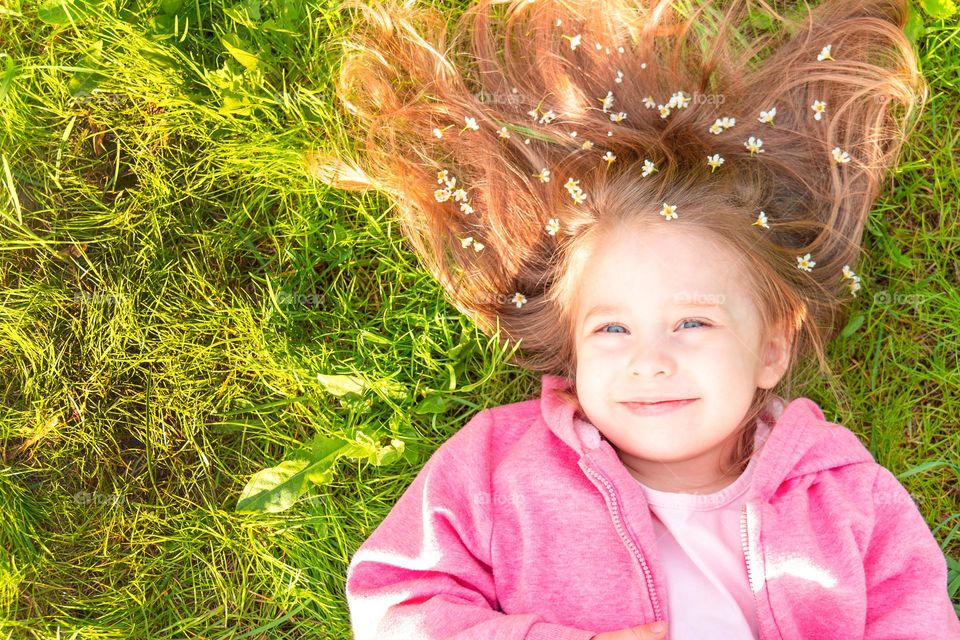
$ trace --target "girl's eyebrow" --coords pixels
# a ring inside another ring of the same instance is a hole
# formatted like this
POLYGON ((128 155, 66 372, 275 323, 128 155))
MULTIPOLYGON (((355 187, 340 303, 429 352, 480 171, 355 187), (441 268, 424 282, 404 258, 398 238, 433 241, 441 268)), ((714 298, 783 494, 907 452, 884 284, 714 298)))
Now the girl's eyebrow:
MULTIPOLYGON (((593 315, 609 313, 614 313, 625 310, 623 305, 615 304, 600 304, 592 307, 584 317, 584 321, 588 319, 593 315)), ((718 302, 714 302, 700 301, 696 300, 697 296, 693 296, 694 300, 679 302, 675 302, 673 306, 680 307, 713 308, 723 311, 725 306, 718 302)))

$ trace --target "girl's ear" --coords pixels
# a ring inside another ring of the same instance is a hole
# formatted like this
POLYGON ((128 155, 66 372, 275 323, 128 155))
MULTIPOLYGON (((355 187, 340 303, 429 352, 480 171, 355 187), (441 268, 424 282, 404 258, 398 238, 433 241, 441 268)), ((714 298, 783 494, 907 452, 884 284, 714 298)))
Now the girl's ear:
POLYGON ((789 331, 781 327, 771 328, 765 339, 765 343, 761 345, 761 361, 757 376, 757 387, 767 389, 773 389, 786 372, 789 365, 792 337, 789 331))

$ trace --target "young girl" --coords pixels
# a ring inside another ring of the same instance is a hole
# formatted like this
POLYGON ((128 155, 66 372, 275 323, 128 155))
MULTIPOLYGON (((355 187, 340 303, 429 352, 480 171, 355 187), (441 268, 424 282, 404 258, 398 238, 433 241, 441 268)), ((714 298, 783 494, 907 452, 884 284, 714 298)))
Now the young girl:
POLYGON ((361 14, 345 59, 338 92, 365 136, 365 165, 332 156, 315 160, 316 175, 340 189, 380 189, 394 199, 404 235, 457 307, 490 334, 502 331, 519 345, 518 363, 542 374, 540 397, 482 410, 436 451, 381 524, 354 554, 345 591, 356 639, 639 639, 652 622, 668 622, 670 638, 960 638, 960 624, 948 595, 944 556, 909 494, 846 427, 830 422, 807 397, 786 400, 797 364, 812 355, 825 373, 824 345, 843 325, 844 307, 861 286, 855 268, 865 220, 921 106, 925 87, 904 34, 904 0, 834 0, 782 14, 762 1, 699 5, 621 0, 481 0, 462 15, 448 40, 446 14, 412 1, 350 5, 361 14))

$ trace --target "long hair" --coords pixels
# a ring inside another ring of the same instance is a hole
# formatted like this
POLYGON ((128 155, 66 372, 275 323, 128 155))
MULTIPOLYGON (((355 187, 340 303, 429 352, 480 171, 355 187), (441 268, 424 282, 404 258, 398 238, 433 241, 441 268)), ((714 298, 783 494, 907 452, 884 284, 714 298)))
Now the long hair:
MULTIPOLYGON (((320 180, 340 189, 382 191, 392 199, 403 236, 453 304, 487 334, 517 343, 516 364, 534 371, 574 377, 577 363, 572 332, 579 264, 623 225, 680 224, 718 238, 737 250, 751 276, 750 287, 767 330, 786 327, 791 337, 791 365, 813 355, 821 371, 831 374, 823 350, 842 325, 847 304, 859 284, 855 275, 864 225, 885 178, 921 112, 927 89, 904 31, 908 0, 829 0, 811 8, 805 3, 784 14, 763 0, 704 1, 696 6, 663 0, 477 0, 448 27, 449 14, 412 0, 369 3, 347 1, 359 18, 344 39, 338 95, 350 117, 343 126, 359 146, 355 153, 327 149, 309 155, 309 167, 320 180), (678 218, 666 221, 660 213, 665 202, 677 206, 678 218)), ((755 420, 773 392, 759 389, 743 422, 737 467, 749 458, 755 420)), ((580 408, 574 390, 562 394, 580 408)), ((793 385, 789 369, 782 384, 793 385)))

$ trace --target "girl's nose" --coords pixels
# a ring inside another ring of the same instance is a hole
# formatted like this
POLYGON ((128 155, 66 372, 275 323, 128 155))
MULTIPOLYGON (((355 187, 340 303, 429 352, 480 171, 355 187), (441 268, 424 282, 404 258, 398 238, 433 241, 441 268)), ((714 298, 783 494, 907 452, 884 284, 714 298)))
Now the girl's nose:
POLYGON ((662 340, 638 341, 629 362, 629 371, 631 375, 641 378, 651 378, 669 376, 674 373, 676 364, 662 340))

